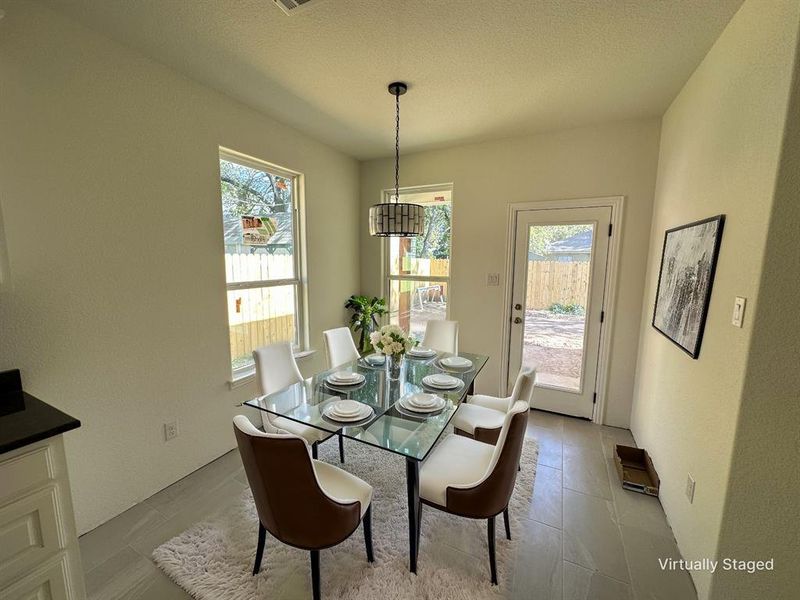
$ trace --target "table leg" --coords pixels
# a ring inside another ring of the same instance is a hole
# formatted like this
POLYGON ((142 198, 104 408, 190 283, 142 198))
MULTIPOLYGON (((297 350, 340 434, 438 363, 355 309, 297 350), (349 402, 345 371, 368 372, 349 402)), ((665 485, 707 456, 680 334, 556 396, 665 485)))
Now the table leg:
POLYGON ((466 396, 469 396, 474 395, 474 378, 473 380, 468 387, 465 399, 466 401, 466 396))
POLYGON ((418 529, 420 524, 418 523, 419 511, 419 462, 407 456, 406 463, 408 502, 409 538, 410 552, 410 571, 416 574, 417 568, 418 538, 418 529))

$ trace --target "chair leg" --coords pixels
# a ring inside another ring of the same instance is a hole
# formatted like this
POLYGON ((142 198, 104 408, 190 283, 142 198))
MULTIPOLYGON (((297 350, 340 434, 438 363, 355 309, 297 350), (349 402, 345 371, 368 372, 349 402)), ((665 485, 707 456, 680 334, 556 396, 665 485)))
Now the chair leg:
POLYGON ((365 541, 367 558, 370 563, 374 562, 373 546, 372 539, 372 532, 371 513, 372 505, 370 505, 365 513, 363 520, 364 535, 365 541))
POLYGON ((320 600, 321 596, 320 587, 320 573, 319 550, 310 550, 312 581, 312 588, 313 600, 320 600))
POLYGON ((511 540, 510 523, 509 516, 508 507, 506 507, 503 512, 504 522, 507 540, 511 540))
POLYGON ((318 442, 314 442, 313 444, 312 442, 312 455, 313 459, 318 459, 318 442))
POLYGON ((343 463, 345 462, 344 453, 344 449, 343 436, 340 432, 338 435, 339 450, 340 458, 340 462, 343 463))
POLYGON ((266 531, 263 525, 259 522, 258 542, 256 556, 253 571, 254 576, 258 574, 260 570, 265 542, 266 535, 266 531))
POLYGON ((488 520, 488 541, 490 565, 491 581, 492 585, 497 585, 495 550, 495 517, 490 517, 488 520))

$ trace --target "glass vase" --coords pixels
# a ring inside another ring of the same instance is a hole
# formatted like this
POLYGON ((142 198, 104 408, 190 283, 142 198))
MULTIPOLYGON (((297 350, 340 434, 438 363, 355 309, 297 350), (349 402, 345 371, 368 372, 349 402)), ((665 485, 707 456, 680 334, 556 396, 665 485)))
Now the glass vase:
POLYGON ((401 376, 401 370, 403 365, 404 355, 392 355, 386 357, 387 373, 388 378, 393 381, 398 381, 401 376))

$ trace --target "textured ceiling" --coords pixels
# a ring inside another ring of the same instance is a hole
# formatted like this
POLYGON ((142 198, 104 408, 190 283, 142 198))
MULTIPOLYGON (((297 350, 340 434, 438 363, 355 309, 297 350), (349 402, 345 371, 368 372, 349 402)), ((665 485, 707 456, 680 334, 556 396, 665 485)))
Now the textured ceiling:
POLYGON ((46 4, 194 78, 360 159, 391 154, 393 139, 393 101, 385 86, 396 78, 407 81, 411 88, 401 101, 403 151, 565 128, 612 120, 661 115, 742 2, 736 0, 323 0, 288 17, 268 0, 44 0, 46 4))

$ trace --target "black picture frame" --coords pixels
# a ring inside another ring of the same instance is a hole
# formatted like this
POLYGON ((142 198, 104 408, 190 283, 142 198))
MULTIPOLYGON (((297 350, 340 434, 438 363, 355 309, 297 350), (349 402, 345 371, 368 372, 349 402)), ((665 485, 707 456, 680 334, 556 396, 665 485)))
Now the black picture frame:
POLYGON ((726 215, 721 214, 712 217, 696 221, 670 229, 665 232, 653 313, 652 326, 668 339, 694 359, 698 359, 706 323, 726 215))

